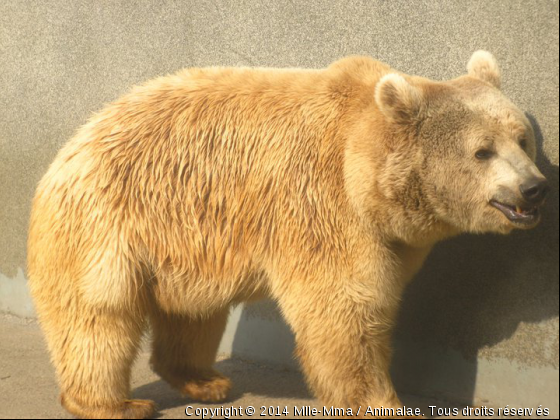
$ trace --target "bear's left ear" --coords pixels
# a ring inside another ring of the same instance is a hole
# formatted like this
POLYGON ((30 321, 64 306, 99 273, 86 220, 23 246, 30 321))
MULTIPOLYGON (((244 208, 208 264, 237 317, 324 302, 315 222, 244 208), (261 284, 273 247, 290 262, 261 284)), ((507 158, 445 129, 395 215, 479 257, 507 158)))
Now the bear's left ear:
POLYGON ((409 83, 403 76, 395 73, 391 73, 384 76, 377 84, 375 90, 375 100, 377 105, 383 114, 391 120, 398 123, 407 124, 419 119, 423 103, 423 97, 421 91, 417 88, 409 83))
POLYGON ((501 85, 501 73, 497 61, 493 55, 487 51, 479 50, 474 53, 469 61, 467 66, 468 74, 471 76, 488 83, 499 89, 501 85))

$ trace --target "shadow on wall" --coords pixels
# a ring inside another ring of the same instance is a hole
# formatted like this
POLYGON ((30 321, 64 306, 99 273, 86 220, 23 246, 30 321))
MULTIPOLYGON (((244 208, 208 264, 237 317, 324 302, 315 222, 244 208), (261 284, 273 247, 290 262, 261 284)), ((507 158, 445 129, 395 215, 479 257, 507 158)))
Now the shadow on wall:
POLYGON ((522 337, 524 347, 519 349, 519 343, 503 343, 517 331, 520 323, 538 323, 558 316, 559 312, 558 210, 559 170, 543 153, 543 136, 537 121, 529 115, 535 131, 539 150, 538 166, 549 181, 552 189, 542 222, 539 227, 531 231, 517 231, 508 236, 488 235, 478 236, 466 235, 439 245, 434 251, 421 272, 405 293, 396 335, 397 344, 394 365, 395 381, 402 389, 441 392, 442 387, 449 392, 449 396, 472 404, 477 371, 477 357, 484 357, 491 347, 501 343, 498 349, 491 351, 492 355, 514 362, 535 367, 549 366, 558 355, 554 355, 551 341, 558 333, 557 327, 551 327, 550 335, 541 329, 527 331, 528 336, 522 337), (435 348, 439 348, 439 355, 429 354, 435 348), (419 360, 418 354, 426 356, 424 360, 419 360))
MULTIPOLYGON (((427 396, 448 397, 458 402, 473 403, 479 356, 483 357, 487 349, 512 337, 520 323, 536 323, 557 317, 559 312, 558 210, 559 168, 548 160, 543 153, 543 135, 536 120, 529 115, 535 129, 539 150, 538 166, 551 183, 552 191, 542 222, 539 227, 531 231, 520 231, 508 236, 489 235, 473 236, 466 235, 437 246, 421 272, 405 293, 395 335, 395 355, 393 363, 393 375, 397 389, 401 392, 427 396)), ((294 345, 293 335, 285 324, 275 321, 281 318, 274 304, 267 302, 245 307, 236 331, 233 346, 233 354, 243 357, 273 359, 292 366, 298 366, 292 357, 294 345)), ((551 334, 543 334, 542 329, 532 333, 530 342, 534 347, 520 349, 518 344, 503 343, 498 350, 498 357, 535 366, 549 366, 558 349, 547 352, 542 346, 552 346, 549 340, 558 334, 556 328, 551 334)), ((528 337, 523 337, 525 345, 528 337)))

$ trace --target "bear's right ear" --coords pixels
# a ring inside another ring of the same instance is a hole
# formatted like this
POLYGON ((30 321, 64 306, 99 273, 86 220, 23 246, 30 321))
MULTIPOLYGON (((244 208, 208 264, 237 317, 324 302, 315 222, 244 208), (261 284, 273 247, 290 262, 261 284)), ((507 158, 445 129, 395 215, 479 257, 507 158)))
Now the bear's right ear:
POLYGON ((422 92, 408 82, 400 75, 392 73, 384 76, 377 84, 375 91, 375 100, 378 107, 385 116, 396 123, 407 124, 412 122, 420 117, 423 101, 422 92))

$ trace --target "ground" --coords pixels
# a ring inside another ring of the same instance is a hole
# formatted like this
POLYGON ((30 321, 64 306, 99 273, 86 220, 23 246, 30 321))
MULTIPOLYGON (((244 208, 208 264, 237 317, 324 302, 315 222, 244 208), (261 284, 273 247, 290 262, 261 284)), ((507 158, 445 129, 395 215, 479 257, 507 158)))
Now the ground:
MULTIPOLYGON (((234 388, 227 404, 207 405, 197 404, 181 397, 150 370, 148 366, 149 353, 145 345, 134 367, 132 388, 134 398, 155 400, 159 409, 156 417, 162 419, 185 418, 185 408, 192 406, 192 413, 197 408, 244 407, 253 406, 257 410, 253 418, 262 418, 260 407, 288 407, 291 416, 281 418, 292 418, 295 405, 299 408, 307 406, 321 408, 317 400, 312 397, 306 387, 300 373, 290 370, 233 359, 226 359, 219 361, 218 366, 223 373, 231 377, 234 383, 234 388)), ((53 369, 49 361, 47 350, 38 324, 32 320, 25 320, 8 315, 0 315, 0 419, 43 418, 73 418, 58 405, 58 390, 53 369)), ((458 406, 443 401, 431 400, 410 396, 402 396, 403 401, 407 406, 420 408, 426 418, 431 418, 429 405, 448 408, 458 406)), ((320 416, 314 417, 309 416, 300 418, 326 418, 320 416)), ((214 418, 225 418, 222 413, 214 418)), ((231 418, 252 418, 247 416, 231 418)))

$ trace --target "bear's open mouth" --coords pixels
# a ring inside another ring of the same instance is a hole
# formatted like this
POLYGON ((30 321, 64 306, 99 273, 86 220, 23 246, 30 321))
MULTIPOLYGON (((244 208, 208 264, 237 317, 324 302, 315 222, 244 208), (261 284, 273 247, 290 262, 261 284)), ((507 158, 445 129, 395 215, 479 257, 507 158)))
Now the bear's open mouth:
POLYGON ((502 203, 495 200, 491 200, 490 203, 491 205, 499 210, 511 221, 515 223, 527 224, 531 224, 536 222, 539 218, 539 207, 535 206, 526 208, 519 206, 514 206, 502 203))

